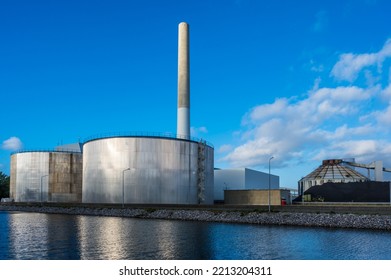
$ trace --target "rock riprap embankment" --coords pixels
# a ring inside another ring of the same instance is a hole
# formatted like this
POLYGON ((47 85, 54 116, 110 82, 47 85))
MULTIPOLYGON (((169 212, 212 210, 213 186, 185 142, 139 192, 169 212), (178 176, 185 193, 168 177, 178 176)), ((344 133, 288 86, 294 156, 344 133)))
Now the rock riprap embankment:
POLYGON ((0 211, 16 211, 46 213, 59 214, 86 215, 120 217, 154 219, 164 219, 188 221, 217 222, 254 224, 267 225, 280 225, 295 226, 318 227, 346 228, 367 229, 391 230, 391 215, 366 215, 346 214, 324 213, 304 213, 272 212, 272 213, 252 211, 218 210, 191 210, 140 208, 99 208, 77 207, 26 206, 0 205, 0 211))

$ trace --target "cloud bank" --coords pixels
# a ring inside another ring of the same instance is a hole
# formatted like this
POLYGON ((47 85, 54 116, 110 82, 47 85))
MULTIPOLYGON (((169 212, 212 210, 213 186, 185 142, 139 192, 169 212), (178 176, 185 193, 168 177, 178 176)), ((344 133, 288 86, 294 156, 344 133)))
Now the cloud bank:
POLYGON ((356 54, 350 53, 342 54, 338 62, 336 63, 331 71, 331 75, 338 80, 342 81, 346 81, 353 82, 357 77, 360 72, 365 68, 373 66, 377 66, 377 70, 380 74, 382 71, 382 65, 384 60, 391 57, 391 39, 388 39, 385 43, 383 47, 380 51, 376 53, 372 53, 356 54))
POLYGON ((296 97, 276 99, 273 103, 260 105, 251 108, 243 117, 239 143, 232 148, 228 142, 219 149, 226 152, 221 161, 227 163, 233 167, 256 167, 266 165, 270 156, 275 156, 274 163, 281 167, 311 160, 318 161, 328 158, 356 158, 357 161, 366 163, 375 160, 383 160, 386 165, 391 167, 391 162, 385 155, 391 153, 391 138, 389 134, 391 125, 391 73, 384 79, 383 67, 386 60, 391 57, 391 38, 384 45, 380 51, 375 53, 351 54, 353 53, 342 54, 332 69, 330 75, 334 77, 336 84, 326 87, 319 87, 321 82, 320 78, 315 81, 315 86, 301 98, 296 97), (376 66, 374 70, 367 75, 363 75, 360 82, 358 76, 372 66, 376 66), (368 83, 363 87, 362 79, 370 79, 377 82, 368 83), (340 86, 341 81, 350 81, 350 85, 340 86))

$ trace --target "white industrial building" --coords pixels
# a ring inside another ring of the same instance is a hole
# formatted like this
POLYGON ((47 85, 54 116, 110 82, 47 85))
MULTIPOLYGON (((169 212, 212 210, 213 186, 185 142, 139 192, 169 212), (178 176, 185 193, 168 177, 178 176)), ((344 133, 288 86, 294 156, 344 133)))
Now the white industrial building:
MULTIPOLYGON (((214 169, 214 201, 224 201, 224 190, 260 190, 269 188, 269 173, 266 173, 246 168, 239 168, 235 169, 214 169)), ((270 173, 270 189, 279 189, 279 176, 274 175, 270 173)))

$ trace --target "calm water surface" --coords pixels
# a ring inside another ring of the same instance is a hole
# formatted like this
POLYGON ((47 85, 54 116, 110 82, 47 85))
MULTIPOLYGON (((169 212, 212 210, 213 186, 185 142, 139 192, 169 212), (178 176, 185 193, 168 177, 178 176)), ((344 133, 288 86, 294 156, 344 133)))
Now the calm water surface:
POLYGON ((81 259, 98 260, 142 259, 146 260, 161 259, 175 259, 226 260, 235 259, 242 260, 259 259, 306 260, 337 259, 384 259, 391 260, 391 233, 379 231, 314 228, 286 227, 214 223, 135 219, 129 218, 82 216, 16 212, 0 212, 0 259, 59 259, 64 260, 81 259))

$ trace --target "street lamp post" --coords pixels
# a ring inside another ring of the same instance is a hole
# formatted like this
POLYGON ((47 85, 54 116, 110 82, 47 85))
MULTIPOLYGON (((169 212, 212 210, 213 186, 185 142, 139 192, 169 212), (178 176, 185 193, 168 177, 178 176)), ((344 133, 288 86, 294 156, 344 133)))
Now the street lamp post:
POLYGON ((124 208, 124 198, 125 194, 124 181, 124 176, 126 171, 130 170, 130 168, 126 168, 128 169, 124 169, 122 172, 122 208, 124 208))
POLYGON ((268 212, 271 212, 271 197, 270 193, 271 183, 270 165, 271 160, 275 157, 270 157, 269 160, 269 168, 268 183, 268 212))
POLYGON ((44 177, 48 177, 50 175, 44 175, 42 176, 41 177, 40 193, 40 201, 42 205, 43 199, 43 179, 44 177))

